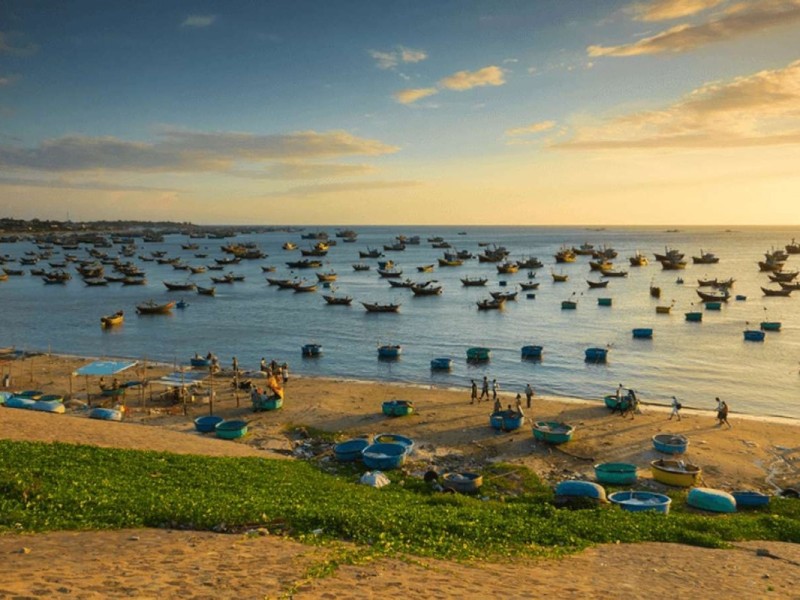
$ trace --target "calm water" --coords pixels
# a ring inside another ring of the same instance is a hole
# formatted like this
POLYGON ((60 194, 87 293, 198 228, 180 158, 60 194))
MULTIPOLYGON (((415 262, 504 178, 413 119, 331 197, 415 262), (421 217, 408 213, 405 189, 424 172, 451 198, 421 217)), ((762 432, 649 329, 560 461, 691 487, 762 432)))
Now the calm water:
MULTIPOLYGON (((191 279, 208 286, 211 272, 194 276, 165 265, 131 259, 148 272, 147 287, 86 287, 77 277, 64 286, 44 284, 40 278, 27 275, 0 282, 0 345, 96 356, 133 357, 184 362, 195 353, 215 352, 226 365, 235 354, 242 366, 256 368, 262 356, 288 362, 292 371, 304 374, 466 387, 470 378, 496 378, 504 391, 520 391, 528 381, 541 393, 600 399, 620 383, 638 389, 644 400, 666 403, 674 393, 688 406, 713 408, 715 395, 724 397, 734 411, 800 417, 798 361, 800 357, 800 298, 764 298, 759 287, 769 282, 756 263, 770 247, 781 248, 800 232, 796 229, 755 229, 694 228, 673 232, 652 228, 610 228, 600 231, 577 228, 360 228, 356 244, 339 242, 324 259, 324 270, 334 269, 339 275, 337 292, 355 297, 352 307, 327 306, 319 293, 300 294, 267 285, 260 265, 276 265, 275 277, 292 277, 285 261, 301 259, 299 251, 282 251, 284 241, 294 241, 302 248, 313 244, 296 233, 268 233, 235 238, 239 242, 256 241, 269 258, 237 264, 231 270, 246 275, 245 282, 217 286, 217 298, 167 291, 161 281, 191 279), (438 268, 432 273, 416 273, 416 266, 435 262, 443 253, 425 240, 440 235, 457 247, 478 254, 480 241, 507 246, 513 260, 536 255, 546 264, 535 276, 541 283, 534 300, 522 293, 502 311, 478 311, 475 302, 494 290, 513 290, 516 282, 527 280, 527 271, 499 276, 494 264, 469 260, 460 268, 438 268), (360 261, 357 251, 390 243, 397 234, 419 235, 423 242, 402 252, 385 252, 414 280, 436 279, 445 287, 442 297, 413 297, 410 290, 392 288, 375 273, 376 260, 364 259, 373 270, 355 273, 351 265, 360 261), (612 246, 620 253, 615 265, 630 272, 627 278, 613 278, 607 289, 588 289, 586 278, 599 279, 588 267, 589 257, 579 257, 576 263, 555 266, 553 254, 560 246, 586 243, 612 246), (732 299, 717 312, 704 310, 695 292, 698 277, 737 278, 733 293, 747 296, 746 302, 732 299), (135 304, 150 298, 161 301, 185 297, 191 306, 170 316, 136 316, 135 304), (652 255, 668 245, 683 251, 690 263, 685 271, 663 271, 652 255), (768 333, 765 343, 744 342, 742 333, 748 320, 756 327, 766 318, 784 323, 781 332, 768 333), (467 365, 464 352, 470 346, 488 346, 493 350, 491 363, 479 366, 467 365), (402 302, 400 314, 367 314, 358 301, 402 302), (611 346, 607 364, 585 364, 583 351, 589 346, 611 346), (126 312, 125 325, 110 331, 101 330, 98 317, 120 309, 126 312), (403 357, 395 362, 377 361, 377 344, 402 344, 403 357), (521 361, 520 347, 529 343, 545 347, 542 362, 521 361), (690 257, 702 249, 715 252, 721 259, 717 265, 692 265, 690 257), (434 357, 453 357, 455 365, 450 373, 430 372, 429 363, 434 357), (323 344, 323 357, 302 360, 299 347, 310 342, 323 344), (652 261, 648 267, 629 268, 627 258, 639 249, 652 261), (487 288, 462 288, 459 277, 487 276, 487 288), (632 339, 631 330, 636 327, 653 327, 653 340, 632 339), (685 322, 683 313, 693 307, 704 312, 702 324, 685 322), (655 314, 655 305, 676 302, 671 315, 655 314), (577 297, 577 311, 560 310, 561 300, 577 297), (567 283, 552 283, 553 268, 570 276, 567 283), (650 281, 662 287, 662 300, 649 297, 650 281), (597 297, 612 297, 613 307, 598 306, 597 297)), ((158 244, 138 241, 137 255, 162 250, 191 264, 211 264, 227 240, 193 239, 210 256, 202 260, 180 247, 187 237, 175 235, 158 244)), ((0 244, 0 253, 18 257, 35 248, 32 243, 0 244)), ((800 257, 793 256, 786 268, 800 267, 800 257)), ((313 269, 294 273, 315 280, 313 269)))

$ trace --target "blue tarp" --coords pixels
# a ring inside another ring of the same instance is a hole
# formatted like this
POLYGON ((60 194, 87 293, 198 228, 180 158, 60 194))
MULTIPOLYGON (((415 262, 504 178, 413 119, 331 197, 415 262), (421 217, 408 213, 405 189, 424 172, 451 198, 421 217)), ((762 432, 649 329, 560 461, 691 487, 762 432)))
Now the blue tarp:
POLYGON ((202 381, 208 377, 208 374, 204 372, 182 372, 178 371, 166 375, 157 380, 154 380, 149 383, 156 385, 162 385, 170 387, 187 387, 193 385, 202 381))
POLYGON ((78 369, 72 375, 99 376, 112 376, 124 371, 136 365, 137 361, 95 361, 78 369))

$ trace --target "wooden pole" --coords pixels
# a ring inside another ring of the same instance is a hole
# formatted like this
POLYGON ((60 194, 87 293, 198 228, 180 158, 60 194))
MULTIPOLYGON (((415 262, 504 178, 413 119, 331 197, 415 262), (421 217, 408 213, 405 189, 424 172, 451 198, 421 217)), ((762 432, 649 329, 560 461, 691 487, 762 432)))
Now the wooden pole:
POLYGON ((240 405, 239 395, 238 393, 239 389, 238 370, 237 370, 235 371, 234 372, 234 391, 235 395, 236 405, 238 408, 240 405))
POLYGON ((214 377, 213 368, 209 365, 210 379, 210 384, 209 407, 209 415, 213 415, 214 391, 214 377))

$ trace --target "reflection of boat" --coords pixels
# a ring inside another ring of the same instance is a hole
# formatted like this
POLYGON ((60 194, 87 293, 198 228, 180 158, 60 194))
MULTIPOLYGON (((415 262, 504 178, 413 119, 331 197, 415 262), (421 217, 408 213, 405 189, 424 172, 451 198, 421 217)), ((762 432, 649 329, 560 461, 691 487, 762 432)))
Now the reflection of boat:
POLYGON ((124 319, 124 314, 121 310, 114 313, 116 314, 101 317, 101 326, 105 328, 112 327, 118 325, 122 323, 124 319))
POLYGON ((689 487, 696 484, 702 472, 701 468, 697 466, 683 461, 675 460, 658 459, 651 462, 651 468, 653 479, 662 483, 673 486, 682 487, 689 487))
POLYGON ((175 306, 175 300, 164 304, 159 304, 151 300, 135 306, 138 314, 169 314, 175 306))
POLYGON ((390 303, 386 304, 378 303, 372 303, 360 302, 365 308, 368 312, 398 312, 401 305, 399 304, 394 304, 390 303))

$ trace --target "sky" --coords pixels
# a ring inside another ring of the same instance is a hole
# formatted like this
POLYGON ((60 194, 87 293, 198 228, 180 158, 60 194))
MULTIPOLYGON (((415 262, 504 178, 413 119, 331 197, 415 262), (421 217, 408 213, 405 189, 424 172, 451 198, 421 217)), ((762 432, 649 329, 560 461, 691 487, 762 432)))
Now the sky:
POLYGON ((109 219, 177 220, 202 224, 583 225, 800 224, 800 0, 492 0, 240 1, 4 0, 0 5, 0 216, 82 220, 109 219))

